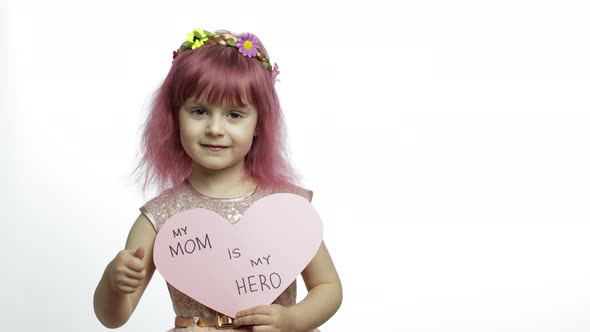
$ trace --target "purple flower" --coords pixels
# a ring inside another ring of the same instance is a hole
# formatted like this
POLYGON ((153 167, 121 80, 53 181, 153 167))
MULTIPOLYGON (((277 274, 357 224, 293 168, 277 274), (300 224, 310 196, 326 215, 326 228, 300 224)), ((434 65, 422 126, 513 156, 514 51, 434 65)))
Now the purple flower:
POLYGON ((258 51, 258 40, 252 35, 253 34, 247 33, 242 36, 239 39, 236 45, 237 48, 238 46, 239 52, 248 57, 253 57, 257 55, 258 51))

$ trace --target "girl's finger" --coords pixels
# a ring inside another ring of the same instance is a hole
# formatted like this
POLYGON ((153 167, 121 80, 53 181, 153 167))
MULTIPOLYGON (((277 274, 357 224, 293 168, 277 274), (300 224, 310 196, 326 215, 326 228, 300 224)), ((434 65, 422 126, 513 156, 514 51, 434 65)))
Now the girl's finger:
POLYGON ((237 314, 237 318, 250 315, 261 314, 269 315, 273 312, 271 306, 267 305, 260 305, 242 311, 237 314))
POLYGON ((125 266, 134 271, 139 272, 143 271, 144 269, 144 264, 142 260, 138 258, 133 256, 134 257, 130 257, 128 261, 125 264, 125 266))
POLYGON ((135 251, 133 255, 138 258, 142 260, 145 254, 145 249, 142 247, 138 247, 135 251))
POLYGON ((136 287, 122 286, 121 286, 116 289, 121 293, 130 294, 134 293, 137 289, 136 287))
POLYGON ((145 277, 145 273, 143 272, 138 272, 131 270, 129 270, 125 272, 125 276, 128 278, 136 280, 143 280, 145 277))
POLYGON ((124 287, 132 287, 136 288, 142 285, 142 281, 140 280, 130 279, 126 278, 120 282, 120 285, 124 287))
POLYGON ((255 314, 251 315, 245 316, 235 319, 234 322, 235 325, 267 325, 272 323, 271 318, 271 316, 263 314, 255 314))

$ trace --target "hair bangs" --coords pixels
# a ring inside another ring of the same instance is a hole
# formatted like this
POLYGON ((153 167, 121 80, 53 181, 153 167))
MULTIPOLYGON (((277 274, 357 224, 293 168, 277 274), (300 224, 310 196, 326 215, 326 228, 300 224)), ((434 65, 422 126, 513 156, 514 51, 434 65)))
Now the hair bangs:
POLYGON ((261 90, 268 89, 267 84, 261 83, 268 80, 269 75, 256 59, 250 59, 244 56, 235 48, 216 45, 205 45, 199 48, 199 52, 186 52, 177 58, 178 63, 171 88, 171 100, 173 109, 178 109, 188 100, 192 98, 204 103, 216 105, 244 107, 249 104, 257 105, 260 101, 260 96, 265 94, 261 90))

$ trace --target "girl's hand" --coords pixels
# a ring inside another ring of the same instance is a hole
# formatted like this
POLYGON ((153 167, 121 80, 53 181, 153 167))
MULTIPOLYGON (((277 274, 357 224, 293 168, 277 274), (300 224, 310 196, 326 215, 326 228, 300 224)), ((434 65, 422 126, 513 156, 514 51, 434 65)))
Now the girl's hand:
POLYGON ((145 249, 142 247, 138 247, 135 251, 131 250, 124 250, 120 251, 109 265, 108 272, 111 288, 116 292, 129 294, 134 293, 143 283, 146 276, 145 264, 142 260, 145 254, 145 249))
POLYGON ((289 332, 293 331, 295 324, 295 319, 291 315, 289 309, 278 304, 274 304, 270 305, 263 305, 254 307, 237 313, 233 324, 238 325, 255 325, 252 330, 255 332, 289 332))

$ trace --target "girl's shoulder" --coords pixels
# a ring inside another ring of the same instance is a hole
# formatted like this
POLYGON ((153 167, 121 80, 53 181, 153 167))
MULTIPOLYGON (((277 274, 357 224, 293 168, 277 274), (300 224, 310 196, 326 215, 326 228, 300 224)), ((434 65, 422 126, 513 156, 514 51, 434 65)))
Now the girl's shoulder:
POLYGON ((185 182, 179 184, 170 188, 166 189, 161 192, 156 196, 146 202, 144 206, 151 206, 158 205, 162 204, 167 205, 177 200, 184 195, 186 195, 187 190, 185 182))
POLYGON ((280 186, 270 189, 271 193, 289 193, 298 195, 306 199, 310 202, 312 201, 313 193, 313 191, 297 185, 293 184, 286 184, 281 186, 280 186))
POLYGON ((155 197, 147 201, 139 210, 146 215, 157 231, 165 220, 180 211, 187 208, 190 203, 191 194, 188 189, 184 182, 163 191, 155 197))

